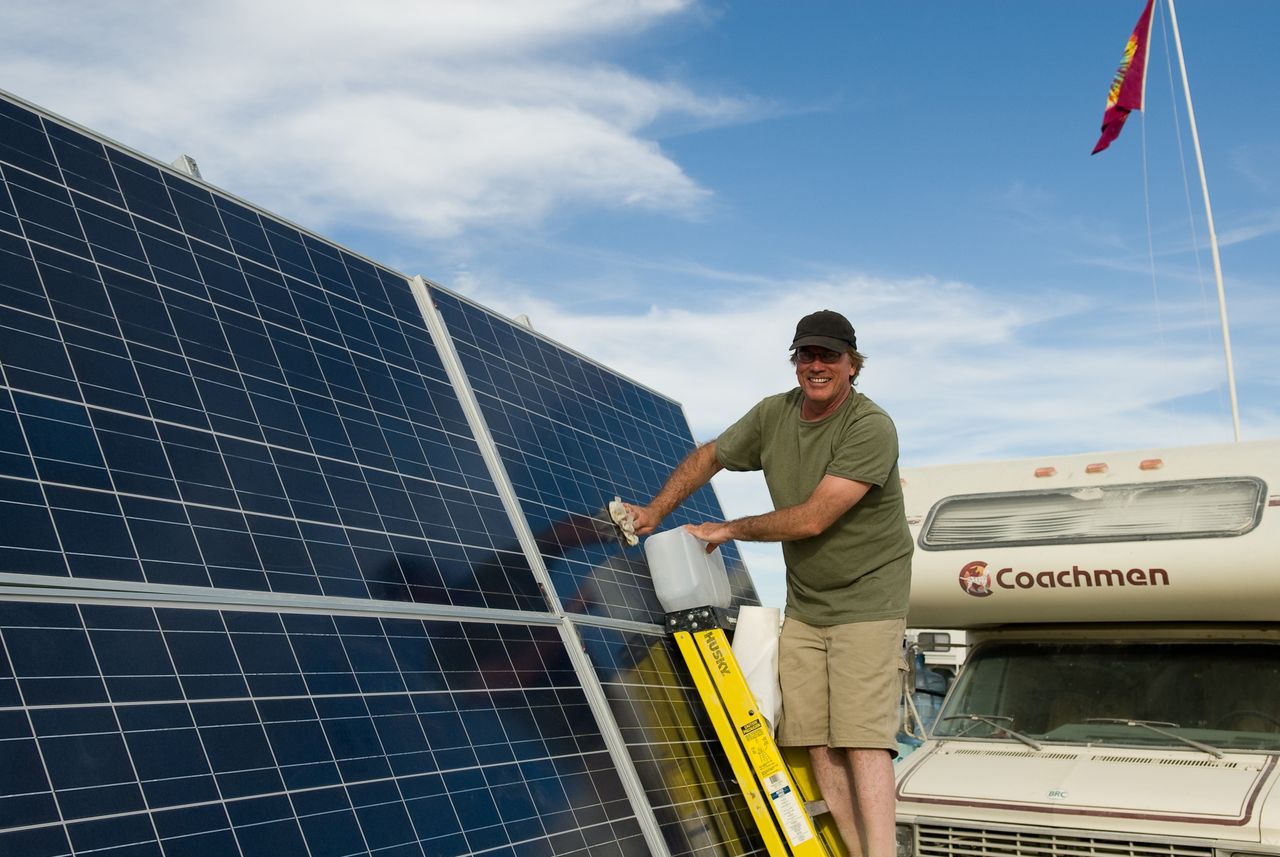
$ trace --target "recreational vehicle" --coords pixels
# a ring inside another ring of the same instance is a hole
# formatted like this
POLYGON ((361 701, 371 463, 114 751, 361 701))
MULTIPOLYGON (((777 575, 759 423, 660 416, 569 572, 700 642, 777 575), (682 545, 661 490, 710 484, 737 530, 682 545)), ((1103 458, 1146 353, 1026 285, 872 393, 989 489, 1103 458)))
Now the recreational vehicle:
POLYGON ((1280 441, 1259 442, 910 469, 903 471, 907 509, 916 543, 909 627, 963 629, 967 638, 965 662, 926 741, 897 769, 898 857, 941 855, 1100 855, 1206 857, 1280 854, 1280 441))

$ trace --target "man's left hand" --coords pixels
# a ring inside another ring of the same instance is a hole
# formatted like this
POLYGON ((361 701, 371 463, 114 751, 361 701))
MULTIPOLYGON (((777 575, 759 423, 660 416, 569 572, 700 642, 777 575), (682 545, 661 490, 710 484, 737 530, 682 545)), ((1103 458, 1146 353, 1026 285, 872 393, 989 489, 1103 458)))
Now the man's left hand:
POLYGON ((706 543, 706 553, 710 554, 719 546, 732 538, 729 526, 726 522, 705 522, 695 525, 685 525, 685 529, 701 541, 706 543))

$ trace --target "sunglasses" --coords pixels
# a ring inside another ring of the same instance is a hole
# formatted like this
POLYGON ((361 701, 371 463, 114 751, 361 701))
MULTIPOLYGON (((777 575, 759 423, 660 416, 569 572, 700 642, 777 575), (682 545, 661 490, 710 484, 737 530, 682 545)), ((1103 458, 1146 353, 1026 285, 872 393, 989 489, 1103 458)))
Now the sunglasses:
POLYGON ((809 364, 814 362, 815 360, 828 365, 838 363, 844 355, 840 352, 823 349, 800 348, 795 353, 794 357, 796 362, 802 364, 809 364))

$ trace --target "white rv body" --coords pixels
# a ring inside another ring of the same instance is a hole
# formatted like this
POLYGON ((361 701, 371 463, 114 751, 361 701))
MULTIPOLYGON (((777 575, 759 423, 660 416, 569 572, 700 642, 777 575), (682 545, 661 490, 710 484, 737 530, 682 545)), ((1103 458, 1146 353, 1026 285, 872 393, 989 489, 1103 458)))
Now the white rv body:
POLYGON ((1280 441, 1261 442, 903 469, 907 513, 916 540, 909 627, 961 629, 966 634, 966 662, 927 741, 901 763, 897 772, 899 855, 1173 855, 1183 857, 1280 854, 1280 441))

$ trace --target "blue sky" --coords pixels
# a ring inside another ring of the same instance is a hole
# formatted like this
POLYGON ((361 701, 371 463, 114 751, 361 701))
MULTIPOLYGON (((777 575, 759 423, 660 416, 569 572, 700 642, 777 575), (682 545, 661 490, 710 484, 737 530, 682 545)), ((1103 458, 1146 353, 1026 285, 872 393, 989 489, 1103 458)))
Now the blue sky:
MULTIPOLYGON (((1092 157, 1108 86, 1142 0, 845 2, 395 0, 328 9, 294 0, 196 0, 176 9, 158 0, 32 3, 0 0, 0 87, 163 161, 191 154, 209 182, 409 274, 418 273, 507 314, 527 313, 539 330, 682 402, 698 437, 708 440, 760 397, 792 384, 785 348, 797 317, 823 306, 847 313, 870 360, 860 386, 898 420, 904 465, 1224 441, 1232 437, 1212 264, 1165 1, 1157 2, 1146 105, 1107 152, 1092 157)), ((1274 0, 1180 0, 1178 13, 1221 246, 1244 439, 1280 437, 1280 289, 1280 65, 1274 54, 1280 7, 1274 0)), ((763 511, 768 501, 756 477, 722 476, 716 487, 730 515, 763 511)), ((765 603, 781 603, 781 560, 772 545, 745 551, 765 603)))

